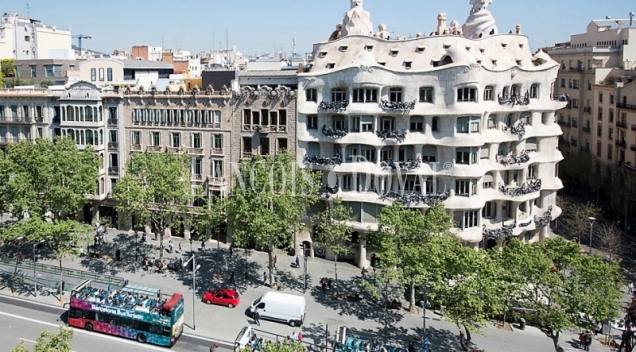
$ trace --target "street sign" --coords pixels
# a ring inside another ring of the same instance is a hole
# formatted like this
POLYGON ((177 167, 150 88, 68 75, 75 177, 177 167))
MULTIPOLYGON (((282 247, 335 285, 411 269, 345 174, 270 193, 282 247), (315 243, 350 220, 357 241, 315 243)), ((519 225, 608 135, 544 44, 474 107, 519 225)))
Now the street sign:
POLYGON ((422 352, 426 352, 430 346, 431 345, 428 338, 429 337, 425 338, 422 344, 422 352))

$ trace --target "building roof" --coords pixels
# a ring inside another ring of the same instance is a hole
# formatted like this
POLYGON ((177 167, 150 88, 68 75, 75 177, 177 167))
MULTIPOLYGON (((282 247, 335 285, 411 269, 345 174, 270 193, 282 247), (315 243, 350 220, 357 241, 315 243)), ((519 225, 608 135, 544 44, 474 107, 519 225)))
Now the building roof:
POLYGON ((239 77, 295 77, 297 74, 297 70, 255 70, 253 71, 242 71, 239 73, 239 77))
POLYGON ((174 65, 170 63, 155 61, 131 60, 118 60, 124 63, 124 69, 174 69, 174 65))
POLYGON ((624 29, 629 28, 631 27, 636 28, 636 24, 630 26, 630 19, 604 19, 602 20, 593 20, 592 22, 596 24, 599 27, 608 27, 613 30, 616 29, 624 29))

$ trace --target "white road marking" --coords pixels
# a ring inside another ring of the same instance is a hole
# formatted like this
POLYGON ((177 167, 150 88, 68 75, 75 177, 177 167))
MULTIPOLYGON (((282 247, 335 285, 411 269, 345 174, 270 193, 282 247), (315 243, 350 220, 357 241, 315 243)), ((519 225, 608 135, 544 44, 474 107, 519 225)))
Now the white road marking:
MULTIPOLYGON (((135 341, 129 340, 125 338, 106 335, 73 328, 74 333, 80 333, 91 336, 104 339, 127 344, 132 345, 138 348, 140 347, 144 348, 148 350, 160 351, 164 352, 167 350, 164 348, 141 344, 135 341)), ((60 324, 55 324, 34 319, 17 315, 12 314, 0 311, 0 315, 23 320, 43 325, 54 327, 58 327, 58 329, 60 325, 65 325, 64 323, 60 324)))

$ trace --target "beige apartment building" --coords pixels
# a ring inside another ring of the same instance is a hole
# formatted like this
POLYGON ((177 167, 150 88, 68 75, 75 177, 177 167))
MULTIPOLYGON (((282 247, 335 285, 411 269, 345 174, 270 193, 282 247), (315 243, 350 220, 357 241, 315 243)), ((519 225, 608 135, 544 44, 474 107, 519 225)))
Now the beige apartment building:
POLYGON ((634 181, 630 181, 636 173, 636 115, 628 107, 628 102, 636 102, 636 91, 630 83, 636 75, 636 23, 631 19, 616 19, 594 20, 590 22, 585 33, 572 35, 569 42, 557 44, 549 50, 549 55, 561 65, 555 87, 556 94, 567 94, 569 98, 568 105, 557 112, 557 119, 563 130, 563 135, 559 142, 559 148, 566 157, 566 161, 580 153, 590 154, 595 164, 590 166, 593 182, 589 185, 597 199, 609 201, 620 215, 621 224, 626 225, 630 221, 625 217, 630 202, 634 201, 634 181), (626 188, 611 185, 625 183, 626 188))

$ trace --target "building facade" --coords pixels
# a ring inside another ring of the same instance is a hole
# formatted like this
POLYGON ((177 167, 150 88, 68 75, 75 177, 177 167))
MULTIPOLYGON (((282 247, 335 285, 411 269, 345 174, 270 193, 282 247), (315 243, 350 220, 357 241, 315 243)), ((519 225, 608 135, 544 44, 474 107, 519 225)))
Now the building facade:
POLYGON ((52 85, 65 85, 69 80, 69 76, 71 76, 76 72, 81 61, 73 60, 41 59, 31 59, 29 60, 17 60, 14 62, 15 68, 15 73, 16 77, 21 79, 30 80, 35 87, 42 88, 52 85))
POLYGON ((632 18, 627 19, 592 20, 584 33, 572 35, 569 42, 557 44, 549 50, 549 55, 560 64, 560 68, 555 89, 558 94, 567 94, 569 98, 567 106, 558 111, 558 122, 563 130, 563 135, 559 142, 559 146, 566 158, 567 163, 583 153, 592 164, 578 171, 585 174, 589 181, 587 185, 594 198, 602 204, 610 205, 616 212, 617 221, 626 228, 629 222, 626 209, 634 200, 636 188, 629 186, 633 171, 632 166, 636 159, 636 148, 629 147, 636 142, 634 132, 636 125, 630 110, 623 107, 629 105, 627 101, 634 101, 634 93, 630 83, 636 76, 636 26, 632 18), (613 184, 624 184, 628 187, 612 187, 613 184))
POLYGON ((392 40, 384 24, 374 34, 369 14, 362 7, 362 1, 353 1, 351 9, 328 41, 314 44, 312 64, 308 71, 299 75, 298 122, 298 161, 304 166, 323 172, 323 198, 326 202, 338 196, 353 210, 355 220, 352 241, 357 244, 351 255, 362 268, 370 263, 371 253, 367 253, 364 234, 376 227, 382 207, 396 201, 423 212, 437 200, 442 201, 455 220, 456 234, 466 245, 474 247, 492 247, 513 236, 534 242, 547 236, 549 223, 562 212, 556 205, 556 193, 562 186, 557 174, 557 164, 562 158, 556 147, 561 130, 556 123, 555 112, 566 104, 554 99, 553 88, 559 65, 542 52, 530 53, 528 38, 519 34, 498 35, 494 20, 482 2, 476 2, 462 31, 456 22, 447 27, 445 14, 439 14, 436 36, 392 40))
POLYGON ((56 59, 69 60, 74 60, 75 58, 72 48, 72 39, 70 30, 59 29, 54 26, 47 26, 38 20, 21 16, 17 14, 3 13, 0 25, 0 58, 11 58, 18 60, 56 59))

